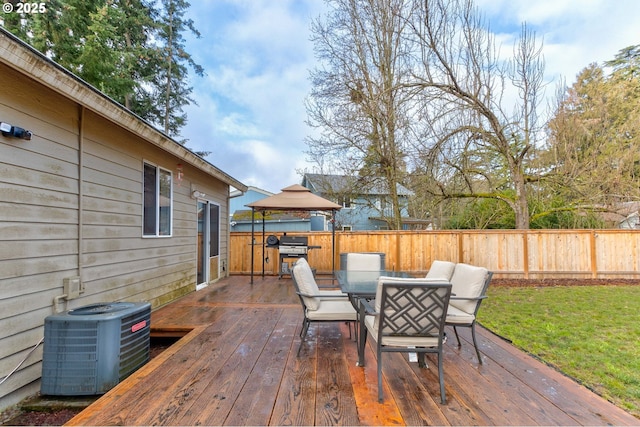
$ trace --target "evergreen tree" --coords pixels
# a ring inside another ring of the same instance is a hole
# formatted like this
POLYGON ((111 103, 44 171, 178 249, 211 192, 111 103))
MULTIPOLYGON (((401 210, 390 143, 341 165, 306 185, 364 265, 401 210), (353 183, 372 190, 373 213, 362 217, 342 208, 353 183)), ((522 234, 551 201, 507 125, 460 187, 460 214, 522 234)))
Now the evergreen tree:
POLYGON ((138 114, 144 117, 144 111, 136 111, 134 107, 136 98, 149 96, 143 87, 153 73, 148 64, 154 51, 150 46, 150 36, 155 26, 153 19, 154 10, 142 0, 108 0, 95 12, 90 14, 91 24, 81 53, 77 61, 83 66, 78 73, 83 79, 97 87, 102 91, 138 114))
POLYGON ((79 74, 83 67, 79 59, 85 46, 85 41, 89 33, 92 22, 92 16, 105 0, 53 0, 47 7, 46 13, 34 15, 31 18, 34 31, 32 37, 26 41, 55 61, 75 74, 79 74))
POLYGON ((549 180, 548 184, 558 184, 554 192, 566 194, 568 204, 578 206, 589 206, 603 208, 609 206, 614 209, 620 202, 640 200, 640 166, 640 76, 638 72, 639 55, 633 54, 633 49, 627 48, 607 64, 613 67, 613 73, 607 73, 603 67, 593 64, 580 72, 575 83, 563 93, 554 117, 549 123, 550 139, 550 149, 547 155, 548 169, 555 172, 556 181, 549 180))
POLYGON ((199 75, 203 75, 203 68, 196 63, 186 49, 183 34, 188 31, 200 36, 192 21, 184 18, 190 4, 183 0, 69 0, 49 0, 46 13, 21 16, 15 14, 4 16, 1 23, 4 27, 42 52, 62 66, 74 73, 135 113, 158 127, 171 137, 177 136, 187 119, 182 107, 194 102, 190 95, 193 89, 187 84, 189 66, 199 75))
POLYGON ((196 63, 186 50, 185 45, 184 33, 190 31, 200 38, 200 34, 194 26, 193 21, 184 17, 190 5, 186 0, 161 0, 163 8, 158 21, 158 28, 157 37, 160 44, 157 58, 157 72, 152 82, 158 101, 156 106, 148 104, 145 106, 150 109, 150 114, 154 116, 153 121, 159 125, 167 135, 177 136, 180 130, 186 123, 187 116, 183 111, 183 107, 195 102, 190 96, 193 88, 188 85, 188 70, 190 66, 198 76, 202 76, 204 72, 202 67, 196 63))

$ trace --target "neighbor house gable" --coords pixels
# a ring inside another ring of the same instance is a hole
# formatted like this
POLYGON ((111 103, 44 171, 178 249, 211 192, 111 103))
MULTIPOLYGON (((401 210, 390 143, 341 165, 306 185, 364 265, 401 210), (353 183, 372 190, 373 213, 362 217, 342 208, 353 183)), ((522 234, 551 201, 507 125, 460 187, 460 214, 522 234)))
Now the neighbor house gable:
MULTIPOLYGON (((386 204, 385 199, 388 193, 381 181, 365 182, 354 176, 323 174, 305 174, 302 181, 302 185, 310 189, 313 193, 334 201, 343 206, 342 210, 337 213, 336 222, 338 229, 351 231, 364 230, 378 230, 387 228, 384 216, 388 217, 393 215, 391 207, 386 204)), ((409 197, 413 194, 410 190, 398 183, 396 187, 401 205, 401 216, 408 218, 407 206, 409 197)))

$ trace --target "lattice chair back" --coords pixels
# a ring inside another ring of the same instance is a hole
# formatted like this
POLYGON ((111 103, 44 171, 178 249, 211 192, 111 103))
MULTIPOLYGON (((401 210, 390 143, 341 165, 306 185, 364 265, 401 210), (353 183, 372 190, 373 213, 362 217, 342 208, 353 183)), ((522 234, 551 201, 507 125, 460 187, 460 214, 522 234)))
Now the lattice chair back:
POLYGON ((419 367, 425 367, 425 353, 434 353, 438 354, 438 367, 441 397, 441 402, 446 403, 443 366, 443 343, 445 320, 453 285, 445 281, 436 282, 426 279, 408 279, 381 277, 379 281, 374 313, 365 317, 365 325, 368 331, 376 341, 378 369, 378 398, 381 403, 383 399, 382 378, 382 352, 418 352, 419 367))
POLYGON ((382 289, 382 296, 378 329, 379 342, 384 346, 409 346, 434 347, 439 345, 443 334, 447 309, 451 293, 451 285, 447 283, 395 283, 384 283, 382 289))

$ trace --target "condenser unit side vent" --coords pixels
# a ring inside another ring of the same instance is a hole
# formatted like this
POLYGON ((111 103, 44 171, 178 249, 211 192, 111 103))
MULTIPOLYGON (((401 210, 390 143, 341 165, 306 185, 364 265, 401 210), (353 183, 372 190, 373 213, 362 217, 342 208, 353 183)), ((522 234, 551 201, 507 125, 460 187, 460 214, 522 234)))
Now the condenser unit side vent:
POLYGON ((122 319, 120 343, 120 353, 119 380, 122 381, 136 370, 142 365, 147 363, 149 359, 150 347, 149 327, 150 321, 150 311, 141 311, 122 319))

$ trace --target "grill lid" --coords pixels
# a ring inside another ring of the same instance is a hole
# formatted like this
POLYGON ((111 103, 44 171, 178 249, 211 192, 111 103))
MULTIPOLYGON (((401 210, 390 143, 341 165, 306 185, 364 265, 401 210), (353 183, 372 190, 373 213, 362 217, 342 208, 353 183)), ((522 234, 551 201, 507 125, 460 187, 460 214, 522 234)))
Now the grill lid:
POLYGON ((279 240, 280 247, 281 246, 308 246, 308 237, 306 236, 291 236, 283 235, 279 240))

